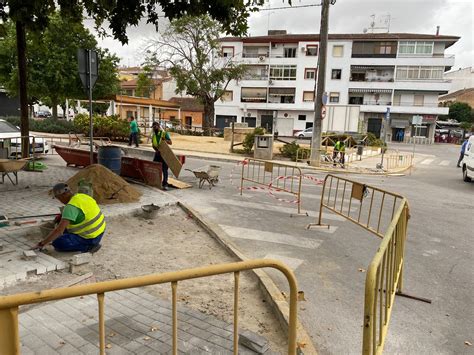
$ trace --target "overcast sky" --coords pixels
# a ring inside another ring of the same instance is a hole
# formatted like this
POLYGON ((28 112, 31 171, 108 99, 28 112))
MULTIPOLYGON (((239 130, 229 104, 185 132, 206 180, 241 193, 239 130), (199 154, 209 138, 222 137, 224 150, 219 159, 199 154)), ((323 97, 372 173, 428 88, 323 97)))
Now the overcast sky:
MULTIPOLYGON (((377 17, 377 27, 382 26, 387 14, 391 15, 390 32, 404 32, 430 34, 435 34, 436 26, 440 25, 440 34, 460 36, 461 38, 456 44, 448 49, 447 54, 456 54, 455 68, 473 66, 474 52, 473 20, 474 16, 473 0, 374 0, 370 1, 358 0, 337 0, 336 4, 330 7, 329 33, 362 33, 363 29, 370 26, 372 13, 377 17)), ((285 29, 290 33, 319 33, 321 7, 317 6, 313 7, 291 8, 280 10, 274 9, 288 6, 288 1, 276 0, 270 0, 264 9, 271 8, 276 10, 263 11, 253 14, 249 21, 249 35, 265 35, 268 29, 285 29)), ((137 27, 130 28, 128 32, 129 38, 129 45, 123 46, 117 41, 108 38, 99 41, 100 45, 108 48, 119 56, 123 65, 140 65, 143 59, 140 54, 140 49, 143 45, 144 41, 155 33, 155 27, 144 23, 137 27)), ((321 3, 320 0, 293 0, 294 7, 321 3)), ((167 20, 163 18, 160 27, 166 26, 167 20)), ((91 21, 86 21, 87 27, 91 28, 91 21)))

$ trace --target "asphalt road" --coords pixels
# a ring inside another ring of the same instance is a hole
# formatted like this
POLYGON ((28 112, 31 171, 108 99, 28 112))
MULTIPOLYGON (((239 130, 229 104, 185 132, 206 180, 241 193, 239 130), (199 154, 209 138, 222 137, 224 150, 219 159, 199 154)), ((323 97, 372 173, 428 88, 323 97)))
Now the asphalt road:
MULTIPOLYGON (((219 185, 210 190, 197 188, 196 177, 185 171, 180 178, 195 185, 195 189, 175 190, 171 192, 223 227, 240 249, 249 257, 260 258, 264 257, 282 259, 296 272, 300 290, 304 290, 307 302, 300 302, 299 316, 315 343, 321 354, 361 354, 365 272, 381 240, 354 224, 333 215, 326 215, 325 220, 333 226, 330 233, 319 230, 305 230, 306 224, 315 220, 322 187, 306 180, 303 189, 303 208, 309 212, 310 217, 290 217, 290 213, 295 212, 295 205, 278 201, 264 191, 245 191, 241 197, 237 188, 238 171, 233 163, 207 161, 189 158, 186 168, 196 168, 210 163, 222 166, 219 185)), ((456 168, 459 147, 448 145, 416 146, 421 159, 411 173, 401 177, 345 175, 351 179, 403 194, 409 200, 411 215, 408 230, 404 276, 404 292, 431 299, 432 305, 396 296, 385 347, 385 354, 472 354, 474 347, 466 345, 466 341, 474 344, 474 308, 472 304, 474 285, 474 251, 472 238, 474 234, 474 183, 463 183, 460 169, 456 168)), ((287 290, 286 281, 276 272, 269 273, 282 290, 287 290)), ((411 151, 413 146, 395 145, 400 151, 411 151)), ((312 176, 323 178, 325 174, 317 174, 312 176)))

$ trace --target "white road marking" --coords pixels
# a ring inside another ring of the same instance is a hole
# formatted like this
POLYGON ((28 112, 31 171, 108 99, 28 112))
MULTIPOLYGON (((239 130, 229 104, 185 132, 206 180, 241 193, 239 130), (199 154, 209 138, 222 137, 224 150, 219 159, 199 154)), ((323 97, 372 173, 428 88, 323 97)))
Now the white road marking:
POLYGON ((448 166, 450 165, 450 161, 448 160, 444 160, 440 162, 439 165, 442 166, 448 166))
POLYGON ((231 237, 235 238, 274 243, 298 247, 310 249, 314 249, 318 248, 322 241, 318 240, 301 237, 295 237, 285 234, 275 233, 253 229, 225 225, 219 224, 231 237))
POLYGON ((280 255, 272 254, 268 254, 263 258, 266 259, 275 259, 280 261, 287 265, 288 267, 294 271, 305 261, 303 260, 280 255))
POLYGON ((426 159, 422 161, 421 164, 422 165, 429 165, 435 160, 433 159, 426 159))
MULTIPOLYGON (((246 208, 268 211, 268 210, 290 214, 295 214, 297 211, 296 205, 294 208, 265 203, 260 203, 243 201, 227 200, 219 200, 213 201, 213 203, 239 207, 246 208)), ((345 221, 345 218, 341 216, 329 213, 323 213, 323 219, 327 219, 337 221, 345 221)), ((301 211, 306 212, 311 216, 315 216, 320 215, 315 211, 304 210, 304 203, 301 211)))

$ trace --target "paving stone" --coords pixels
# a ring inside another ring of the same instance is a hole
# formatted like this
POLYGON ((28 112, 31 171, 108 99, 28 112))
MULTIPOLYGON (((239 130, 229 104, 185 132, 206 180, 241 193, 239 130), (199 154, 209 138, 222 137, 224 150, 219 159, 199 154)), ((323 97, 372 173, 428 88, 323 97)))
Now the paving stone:
POLYGON ((224 338, 221 337, 217 335, 211 335, 207 340, 226 349, 231 350, 232 350, 233 343, 231 340, 224 338))
POLYGON ((239 343, 250 349, 255 351, 260 354, 264 353, 268 350, 269 346, 268 340, 261 336, 255 333, 245 330, 247 331, 242 331, 239 335, 239 343))

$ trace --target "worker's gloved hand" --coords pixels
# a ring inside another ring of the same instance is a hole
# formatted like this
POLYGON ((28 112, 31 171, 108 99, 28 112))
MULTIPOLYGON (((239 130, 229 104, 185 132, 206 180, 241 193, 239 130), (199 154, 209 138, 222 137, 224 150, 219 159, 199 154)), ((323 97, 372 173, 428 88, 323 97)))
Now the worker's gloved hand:
POLYGON ((32 250, 35 250, 42 251, 42 250, 44 247, 45 246, 43 242, 42 241, 40 242, 33 247, 32 250))
POLYGON ((61 220, 61 214, 57 214, 54 220, 55 225, 56 224, 60 224, 59 223, 61 220))

